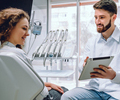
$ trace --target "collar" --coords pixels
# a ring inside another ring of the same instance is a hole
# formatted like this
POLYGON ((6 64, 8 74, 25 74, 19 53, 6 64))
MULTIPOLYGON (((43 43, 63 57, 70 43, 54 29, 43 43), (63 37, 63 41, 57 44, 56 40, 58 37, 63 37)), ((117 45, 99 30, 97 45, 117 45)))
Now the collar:
MULTIPOLYGON (((112 35, 107 39, 112 38, 118 42, 120 42, 120 38, 119 40, 120 36, 120 31, 116 25, 115 28, 115 29, 112 34, 112 35)), ((98 40, 99 43, 101 40, 105 40, 103 36, 101 35, 103 34, 100 34, 98 40)))
POLYGON ((17 47, 15 45, 10 42, 7 41, 3 43, 3 46, 7 45, 8 46, 13 47, 17 47))
POLYGON ((118 42, 120 41, 119 37, 120 39, 120 31, 117 26, 116 28, 115 26, 115 30, 113 32, 112 36, 110 36, 118 42))

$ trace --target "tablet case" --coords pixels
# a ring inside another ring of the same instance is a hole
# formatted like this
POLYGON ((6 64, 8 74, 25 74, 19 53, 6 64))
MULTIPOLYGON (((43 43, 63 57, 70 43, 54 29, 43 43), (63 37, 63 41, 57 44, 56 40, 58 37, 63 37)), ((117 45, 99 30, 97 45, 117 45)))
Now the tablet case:
POLYGON ((109 65, 112 60, 114 56, 108 56, 106 57, 92 58, 88 58, 86 64, 83 68, 82 72, 79 78, 79 80, 81 80, 90 79, 91 77, 90 76, 90 72, 94 72, 93 68, 99 68, 99 65, 109 66, 109 65))

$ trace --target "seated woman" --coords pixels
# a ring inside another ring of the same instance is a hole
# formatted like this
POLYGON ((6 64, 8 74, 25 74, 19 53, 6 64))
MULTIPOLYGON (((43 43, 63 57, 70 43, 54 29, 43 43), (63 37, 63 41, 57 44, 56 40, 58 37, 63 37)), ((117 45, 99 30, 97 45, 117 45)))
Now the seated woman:
MULTIPOLYGON (((22 50, 22 46, 24 45, 26 37, 30 35, 28 34, 29 26, 29 18, 28 14, 24 11, 20 9, 14 8, 9 8, 5 9, 1 11, 0 12, 0 39, 1 43, 0 52, 4 51, 9 52, 14 52, 15 54, 20 56, 32 66, 30 59, 27 57, 26 53, 22 50)), ((44 89, 41 94, 42 95, 44 100, 51 100, 51 97, 50 99, 51 95, 53 98, 52 100, 60 100, 62 94, 67 91, 67 89, 63 87, 61 87, 51 83, 46 82, 44 83, 46 87, 44 89)))

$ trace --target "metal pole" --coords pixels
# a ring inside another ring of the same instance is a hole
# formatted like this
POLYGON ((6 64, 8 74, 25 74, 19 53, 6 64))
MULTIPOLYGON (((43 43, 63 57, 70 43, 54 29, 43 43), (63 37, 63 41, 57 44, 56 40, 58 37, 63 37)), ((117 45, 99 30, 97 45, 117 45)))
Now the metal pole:
POLYGON ((77 23, 76 28, 76 39, 77 49, 77 53, 76 66, 75 76, 76 78, 76 87, 78 87, 78 73, 79 67, 78 69, 79 65, 78 67, 79 59, 79 23, 80 15, 79 4, 79 0, 77 0, 77 12, 76 25, 77 23))
POLYGON ((50 8, 49 10, 50 6, 50 0, 47 0, 47 35, 49 31, 49 18, 50 10, 49 12, 50 8))
MULTIPOLYGON (((46 31, 47 29, 47 33, 46 36, 48 34, 49 30, 49 10, 50 4, 50 0, 47 0, 47 26, 45 27, 47 27, 46 31)), ((48 77, 46 77, 46 82, 48 82, 48 77)), ((46 66, 46 70, 48 70, 48 66, 46 66)))

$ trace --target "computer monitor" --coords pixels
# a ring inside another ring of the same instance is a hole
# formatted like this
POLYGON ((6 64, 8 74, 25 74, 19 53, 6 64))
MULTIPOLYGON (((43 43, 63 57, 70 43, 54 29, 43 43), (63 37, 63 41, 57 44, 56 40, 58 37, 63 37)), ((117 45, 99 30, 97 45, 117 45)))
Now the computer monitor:
POLYGON ((0 0, 0 10, 11 7, 22 9, 28 13, 30 17, 31 13, 31 12, 33 0, 0 0))

